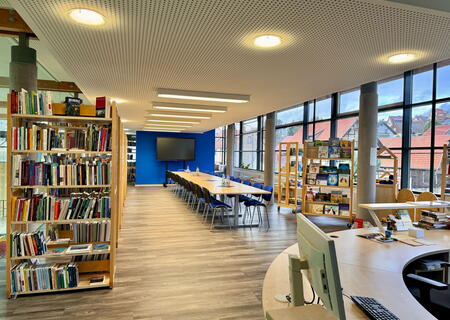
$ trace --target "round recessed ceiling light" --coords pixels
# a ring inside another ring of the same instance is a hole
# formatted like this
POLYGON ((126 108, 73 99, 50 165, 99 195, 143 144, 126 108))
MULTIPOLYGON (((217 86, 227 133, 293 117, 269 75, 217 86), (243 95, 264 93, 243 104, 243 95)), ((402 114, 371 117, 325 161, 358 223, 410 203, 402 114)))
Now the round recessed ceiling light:
POLYGON ((80 8, 76 8, 78 9, 73 9, 69 11, 69 16, 75 21, 82 24, 91 25, 95 26, 102 25, 106 22, 104 16, 97 12, 93 10, 80 8))
POLYGON ((281 44, 281 37, 274 35, 263 35, 256 37, 254 40, 254 45, 258 47, 267 48, 273 47, 277 46, 281 44))
POLYGON ((391 63, 395 64, 400 63, 404 63, 412 61, 416 59, 416 54, 410 53, 399 53, 401 54, 396 54, 388 57, 388 61, 391 63))

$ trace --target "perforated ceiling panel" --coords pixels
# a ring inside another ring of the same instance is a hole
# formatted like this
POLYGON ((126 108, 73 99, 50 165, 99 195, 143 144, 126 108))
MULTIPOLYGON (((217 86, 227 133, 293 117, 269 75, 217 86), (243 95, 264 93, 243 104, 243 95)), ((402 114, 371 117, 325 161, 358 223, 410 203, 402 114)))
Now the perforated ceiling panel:
POLYGON ((149 1, 127 0, 79 1, 75 0, 9 0, 12 4, 85 93, 90 97, 106 95, 127 100, 119 109, 123 117, 133 121, 126 125, 133 128, 141 127, 145 112, 155 98, 155 89, 159 87, 204 91, 251 94, 251 103, 235 105, 228 103, 229 111, 195 126, 194 130, 201 131, 285 107, 332 92, 351 88, 363 83, 398 74, 406 70, 450 57, 450 16, 429 10, 403 6, 386 1, 342 0, 158 0, 149 1), (95 9, 106 16, 107 24, 102 27, 88 27, 74 23, 67 18, 67 11, 75 7, 86 7, 95 9), (248 45, 254 35, 265 32, 282 34, 286 45, 274 50, 259 50, 248 45), (416 62, 400 65, 389 65, 384 60, 389 53, 415 51, 419 58, 416 62))
POLYGON ((0 0, 0 8, 11 8, 11 6, 8 2, 7 0, 0 0))

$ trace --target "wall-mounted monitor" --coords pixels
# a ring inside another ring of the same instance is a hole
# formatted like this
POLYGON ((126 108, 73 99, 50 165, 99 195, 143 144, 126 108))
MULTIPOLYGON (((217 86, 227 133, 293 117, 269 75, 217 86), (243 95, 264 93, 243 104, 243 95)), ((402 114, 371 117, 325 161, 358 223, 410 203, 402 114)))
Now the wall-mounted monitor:
POLYGON ((162 161, 190 161, 195 160, 195 139, 185 138, 161 137, 157 137, 157 160, 162 161))

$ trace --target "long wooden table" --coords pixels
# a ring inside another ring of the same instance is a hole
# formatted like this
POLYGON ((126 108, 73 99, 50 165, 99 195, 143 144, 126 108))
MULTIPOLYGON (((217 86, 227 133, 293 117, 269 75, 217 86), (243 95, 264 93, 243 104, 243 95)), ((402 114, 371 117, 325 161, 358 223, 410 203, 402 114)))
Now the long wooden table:
MULTIPOLYGON (((425 240, 434 244, 414 247, 400 242, 379 243, 359 237, 355 235, 371 232, 375 232, 379 229, 373 228, 371 230, 365 229, 355 229, 336 232, 327 234, 334 238, 339 268, 340 278, 344 293, 351 295, 368 296, 376 299, 401 319, 418 320, 435 319, 410 293, 403 280, 403 271, 406 265, 419 258, 438 253, 450 253, 450 230, 437 230, 431 231, 425 230, 425 240)), ((272 262, 265 276, 263 287, 263 310, 285 309, 289 305, 276 301, 274 296, 281 293, 286 294, 290 292, 289 283, 289 269, 288 254, 299 255, 298 245, 295 244, 285 250, 272 262)), ((367 319, 364 313, 348 298, 344 297, 345 310, 347 319, 367 319)), ((304 285, 305 299, 310 300, 312 296, 309 283, 304 276, 304 285)))
POLYGON ((252 194, 254 195, 271 194, 268 191, 232 181, 230 182, 230 186, 222 186, 222 178, 216 176, 201 172, 197 176, 197 172, 184 172, 172 171, 172 173, 177 175, 208 190, 212 194, 222 196, 222 200, 225 195, 234 195, 233 223, 232 227, 236 228, 241 227, 248 227, 252 225, 243 223, 239 225, 239 195, 248 195, 252 194))

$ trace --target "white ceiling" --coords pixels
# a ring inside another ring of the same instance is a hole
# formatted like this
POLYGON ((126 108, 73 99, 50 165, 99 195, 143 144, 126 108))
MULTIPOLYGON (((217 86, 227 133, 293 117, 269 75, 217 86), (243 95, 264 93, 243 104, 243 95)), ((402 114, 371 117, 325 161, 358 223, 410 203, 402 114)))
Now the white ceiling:
POLYGON ((165 88, 245 94, 251 95, 250 104, 222 104, 230 107, 226 114, 218 114, 194 127, 192 131, 203 131, 286 107, 333 92, 352 88, 363 83, 399 74, 406 70, 450 58, 450 14, 379 0, 152 0, 106 0, 102 1, 60 0, 9 0, 10 4, 16 9, 66 71, 89 98, 105 95, 129 101, 121 105, 119 111, 122 117, 132 121, 125 124, 130 128, 141 128, 145 111, 149 109, 151 101, 184 102, 175 100, 155 98, 155 88, 165 88), (67 11, 75 6, 95 9, 106 16, 107 24, 101 27, 89 27, 76 24, 67 18, 67 11), (286 39, 284 47, 271 50, 260 50, 248 45, 254 35, 265 32, 281 34, 286 39), (390 53, 413 51, 420 57, 416 62, 400 65, 389 65, 384 60, 390 53))

